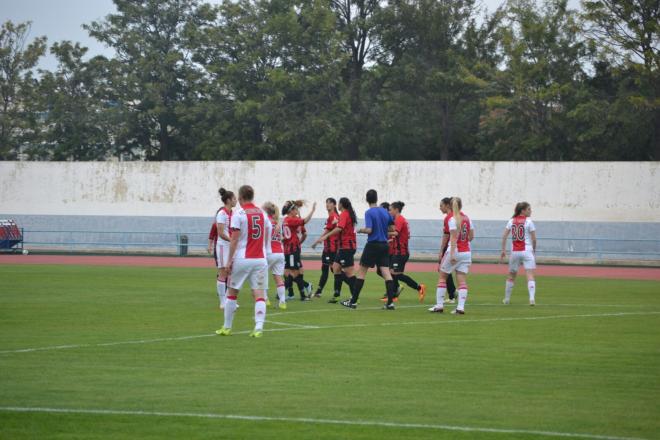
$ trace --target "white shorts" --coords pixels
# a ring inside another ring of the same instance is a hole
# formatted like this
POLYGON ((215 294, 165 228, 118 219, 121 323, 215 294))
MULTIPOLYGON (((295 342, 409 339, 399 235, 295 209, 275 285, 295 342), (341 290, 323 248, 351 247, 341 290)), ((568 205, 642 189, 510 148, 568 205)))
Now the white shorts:
POLYGON ((268 270, 274 275, 283 276, 284 271, 285 259, 283 253, 272 253, 267 256, 268 270))
POLYGON ((230 248, 229 243, 225 244, 219 240, 216 244, 216 263, 218 268, 226 268, 229 260, 229 252, 230 248))
POLYGON ((266 289, 268 284, 268 265, 265 258, 254 259, 236 258, 233 263, 232 270, 230 274, 230 281, 229 286, 233 289, 240 290, 246 280, 249 281, 251 289, 266 289))
POLYGON ((535 257, 532 251, 527 250, 525 251, 517 251, 511 252, 509 262, 509 273, 517 273, 520 265, 522 264, 526 270, 531 270, 536 269, 535 257))
POLYGON ((458 252, 455 254, 456 258, 456 263, 452 264, 450 260, 450 253, 451 252, 447 251, 442 258, 440 269, 443 272, 449 274, 455 271, 461 272, 467 274, 470 266, 472 262, 471 257, 471 252, 458 252))

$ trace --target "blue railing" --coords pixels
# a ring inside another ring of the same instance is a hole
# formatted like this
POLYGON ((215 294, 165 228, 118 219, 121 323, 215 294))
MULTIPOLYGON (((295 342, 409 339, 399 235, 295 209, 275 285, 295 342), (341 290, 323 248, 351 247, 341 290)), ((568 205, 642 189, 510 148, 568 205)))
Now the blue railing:
MULTIPOLYGON (((199 232, 106 231, 90 231, 78 230, 60 231, 38 230, 24 230, 24 246, 28 249, 39 249, 61 251, 95 251, 172 253, 182 255, 193 253, 203 253, 208 246, 207 233, 199 232)), ((660 239, 621 239, 590 237, 567 238, 563 237, 538 237, 537 253, 538 257, 573 259, 589 259, 598 261, 615 260, 660 260, 660 239)), ((431 257, 438 253, 440 236, 413 236, 410 241, 410 250, 412 255, 431 257)), ((501 237, 495 236, 477 236, 472 245, 475 256, 492 257, 498 256, 500 251, 501 237)), ((311 245, 319 234, 310 234, 303 246, 303 252, 307 254, 320 254, 321 248, 311 250, 311 245)), ((367 238, 358 234, 358 246, 360 250, 367 238)))

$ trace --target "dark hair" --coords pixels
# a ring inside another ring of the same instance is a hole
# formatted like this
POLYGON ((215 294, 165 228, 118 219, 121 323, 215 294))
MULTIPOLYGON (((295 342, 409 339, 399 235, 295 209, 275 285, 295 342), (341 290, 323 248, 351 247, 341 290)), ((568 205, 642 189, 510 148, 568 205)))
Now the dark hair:
POLYGON ((513 217, 516 217, 521 215, 522 211, 523 211, 530 207, 530 204, 526 202, 520 202, 516 204, 513 217))
POLYGON ((390 204, 387 202, 382 202, 380 205, 380 207, 385 208, 383 209, 389 210, 390 208, 390 204))
POLYGON ((378 198, 376 190, 372 189, 371 189, 367 191, 366 196, 366 200, 368 204, 377 203, 378 198))
POLYGON ((338 212, 336 207, 337 203, 336 199, 330 197, 326 199, 326 203, 333 203, 331 204, 335 205, 334 212, 336 213, 338 212))
POLYGON ((400 213, 405 205, 406 204, 400 201, 396 201, 391 204, 391 207, 398 210, 399 212, 400 213))
POLYGON ((252 201, 254 197, 254 190, 251 186, 247 185, 244 185, 239 188, 239 198, 246 201, 252 201))
POLYGON ((349 199, 345 197, 343 197, 339 199, 339 203, 342 207, 344 209, 348 211, 351 219, 354 225, 357 225, 357 217, 351 203, 349 199))
POLYGON ((282 215, 286 215, 294 208, 298 208, 303 206, 304 202, 303 200, 289 200, 284 203, 284 204, 281 211, 282 215))
POLYGON ((446 197, 442 199, 441 202, 442 203, 446 205, 451 207, 451 199, 450 197, 446 197))
POLYGON ((227 202, 228 201, 235 197, 234 193, 231 191, 226 190, 225 188, 221 187, 218 191, 221 197, 222 202, 226 204, 227 202))

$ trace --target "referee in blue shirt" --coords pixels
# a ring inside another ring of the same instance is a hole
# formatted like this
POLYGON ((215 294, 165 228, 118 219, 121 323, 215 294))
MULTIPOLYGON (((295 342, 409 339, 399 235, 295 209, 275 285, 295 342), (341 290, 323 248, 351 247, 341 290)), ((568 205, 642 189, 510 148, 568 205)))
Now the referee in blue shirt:
POLYGON ((353 309, 357 308, 357 304, 360 292, 364 284, 364 280, 369 268, 376 266, 380 268, 385 280, 388 301, 384 308, 388 310, 394 310, 393 300, 396 289, 394 281, 389 270, 389 259, 388 232, 394 232, 394 222, 388 211, 378 205, 378 199, 376 190, 370 189, 366 194, 366 200, 370 207, 365 213, 365 227, 358 230, 358 233, 368 234, 368 239, 363 251, 355 281, 352 287, 352 298, 341 302, 342 305, 353 309))

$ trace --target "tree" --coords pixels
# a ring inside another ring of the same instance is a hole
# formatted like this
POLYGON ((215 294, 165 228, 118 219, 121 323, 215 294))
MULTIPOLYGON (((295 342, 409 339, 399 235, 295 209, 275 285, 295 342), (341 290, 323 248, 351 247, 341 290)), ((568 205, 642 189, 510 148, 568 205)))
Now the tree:
POLYGON ((108 15, 102 22, 94 22, 85 27, 93 37, 115 49, 117 54, 117 74, 112 80, 117 96, 117 103, 123 115, 123 129, 114 140, 128 151, 141 151, 148 160, 180 160, 193 158, 194 147, 191 143, 190 124, 182 122, 182 117, 196 97, 195 84, 202 74, 191 61, 191 53, 185 43, 185 33, 188 28, 201 28, 210 24, 214 17, 210 5, 199 5, 198 0, 113 0, 119 13, 108 15))
POLYGON ((38 82, 34 77, 32 71, 45 51, 46 45, 46 37, 38 37, 27 45, 30 29, 30 22, 15 24, 7 20, 0 29, 0 159, 15 159, 25 144, 29 145, 38 134, 38 113, 35 107, 35 92, 38 82))

